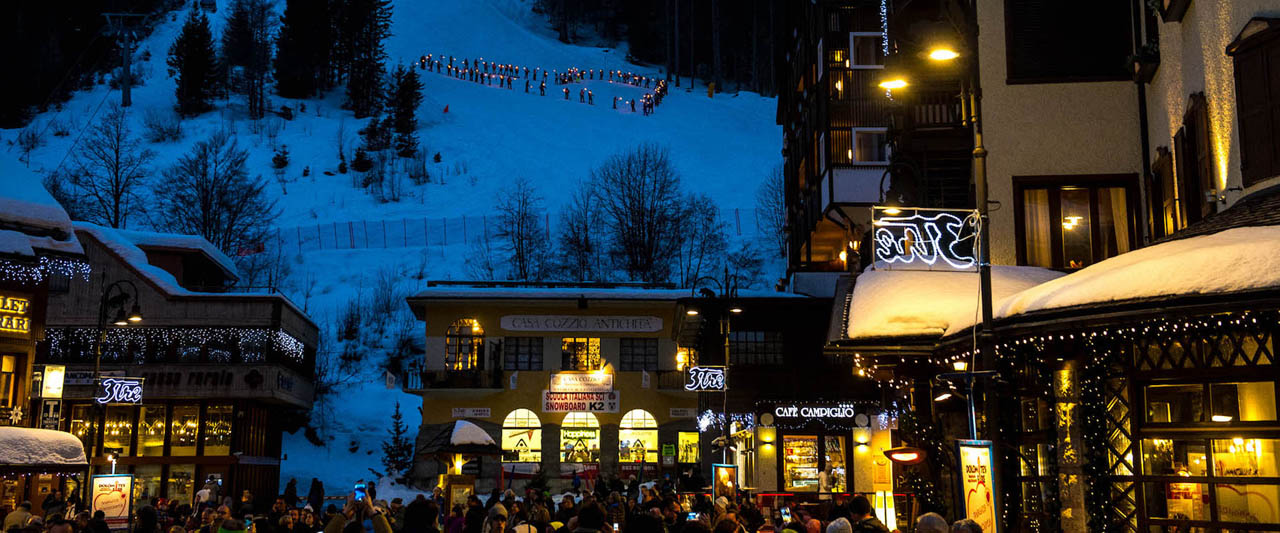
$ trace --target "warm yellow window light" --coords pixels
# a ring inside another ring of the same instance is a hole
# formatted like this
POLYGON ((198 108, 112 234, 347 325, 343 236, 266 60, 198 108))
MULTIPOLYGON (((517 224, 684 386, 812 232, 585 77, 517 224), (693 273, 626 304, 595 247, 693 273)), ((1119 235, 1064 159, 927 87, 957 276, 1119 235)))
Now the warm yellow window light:
POLYGON ((884 213, 892 216, 901 214, 901 210, 897 208, 890 207, 883 210, 884 213))
POLYGON ((959 57, 959 53, 947 47, 938 47, 930 50, 928 56, 931 60, 940 61, 947 61, 955 59, 959 57))
POLYGON ((904 79, 898 78, 893 79, 885 80, 879 83, 879 87, 885 89, 891 89, 889 90, 905 88, 909 83, 904 79))

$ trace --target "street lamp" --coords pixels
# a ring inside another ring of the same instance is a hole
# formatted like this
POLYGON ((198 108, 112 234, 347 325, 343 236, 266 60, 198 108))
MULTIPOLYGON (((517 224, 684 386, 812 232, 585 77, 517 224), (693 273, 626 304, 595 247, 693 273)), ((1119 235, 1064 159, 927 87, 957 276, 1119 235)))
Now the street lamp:
POLYGON ((107 286, 102 292, 98 316, 98 340, 96 348, 95 370, 94 374, 95 384, 100 378, 100 370, 103 347, 106 337, 109 313, 113 315, 111 325, 122 327, 141 322, 143 318, 138 299, 138 291, 136 286, 131 280, 119 280, 107 286), (126 314, 125 308, 130 309, 126 314))
MULTIPOLYGON (((722 413, 724 421, 721 427, 723 435, 718 439, 723 447, 722 452, 723 461, 728 462, 728 436, 730 416, 727 408, 730 367, 730 316, 743 314, 743 308, 739 305, 731 303, 737 294, 736 278, 731 279, 726 265, 724 271, 724 280, 718 280, 710 276, 706 276, 699 278, 692 283, 691 292, 695 289, 700 282, 709 281, 715 284, 721 291, 722 296, 729 300, 720 318, 720 332, 723 338, 724 373, 724 381, 722 407, 722 413)), ((695 308, 691 308, 685 312, 690 316, 696 316, 700 312, 695 308)), ((715 295, 710 289, 703 288, 704 294, 715 295)))
MULTIPOLYGON (((981 326, 978 337, 978 345, 983 368, 990 369, 995 367, 990 254, 989 223, 989 192, 986 161, 988 153, 983 142, 981 103, 982 97, 978 53, 978 24, 973 6, 969 5, 963 14, 964 20, 955 24, 955 28, 962 37, 961 46, 955 47, 941 43, 930 48, 924 56, 936 64, 947 64, 964 56, 961 96, 962 124, 971 125, 973 134, 973 174, 979 223, 978 228, 978 268, 980 283, 981 326)), ((900 71, 886 75, 880 83, 881 88, 907 87, 909 81, 900 71)), ((976 433, 971 426, 971 438, 977 438, 976 433)), ((965 372, 961 367, 956 366, 957 373, 965 372)), ((972 384, 971 376, 966 383, 972 384)))

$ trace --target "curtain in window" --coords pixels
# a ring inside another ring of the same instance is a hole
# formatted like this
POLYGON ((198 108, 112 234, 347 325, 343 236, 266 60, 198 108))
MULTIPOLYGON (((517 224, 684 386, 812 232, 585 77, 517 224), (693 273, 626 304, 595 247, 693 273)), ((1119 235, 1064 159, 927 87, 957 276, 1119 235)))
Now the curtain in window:
POLYGON ((1051 238, 1052 223, 1050 216, 1048 193, 1048 189, 1029 189, 1024 191, 1025 222, 1025 243, 1027 264, 1034 266, 1052 267, 1051 238))
POLYGON ((1127 211, 1127 201, 1124 188, 1116 187, 1103 190, 1108 193, 1110 205, 1111 218, 1114 225, 1115 237, 1117 245, 1117 253, 1125 253, 1130 251, 1130 238, 1129 217, 1127 211))

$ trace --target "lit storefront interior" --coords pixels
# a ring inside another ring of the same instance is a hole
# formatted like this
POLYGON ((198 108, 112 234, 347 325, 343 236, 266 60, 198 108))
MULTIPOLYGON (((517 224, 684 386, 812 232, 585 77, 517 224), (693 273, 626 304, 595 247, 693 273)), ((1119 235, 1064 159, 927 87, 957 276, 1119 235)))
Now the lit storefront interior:
POLYGON ((585 465, 591 465, 587 470, 597 469, 600 458, 600 425, 595 415, 588 412, 571 412, 566 414, 561 425, 560 438, 561 463, 567 463, 585 465))

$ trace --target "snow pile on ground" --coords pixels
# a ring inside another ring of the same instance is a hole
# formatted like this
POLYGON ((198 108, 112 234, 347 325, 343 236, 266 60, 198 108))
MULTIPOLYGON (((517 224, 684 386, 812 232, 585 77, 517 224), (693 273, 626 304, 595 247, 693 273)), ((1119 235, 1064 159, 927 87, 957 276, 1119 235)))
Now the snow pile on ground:
MULTIPOLYGON (((975 271, 869 270, 859 275, 855 282, 848 327, 849 339, 920 337, 937 337, 955 329, 954 324, 972 324, 979 309, 979 274, 975 271)), ((992 271, 992 288, 995 301, 1041 283, 1060 277, 1061 273, 1037 267, 993 266, 992 271)))
POLYGON ((477 425, 471 422, 463 420, 458 420, 454 425, 450 438, 450 444, 455 445, 496 445, 495 442, 489 434, 477 425))
MULTIPOLYGON (((1220 294, 1280 287, 1280 226, 1235 228, 1213 234, 1176 240, 1138 249, 1106 260, 1071 274, 1033 287, 997 301, 994 307, 997 319, 1027 313, 1086 305, 1163 297, 1220 294)), ((947 331, 952 334, 972 325, 972 318, 969 323, 957 322, 947 331)))
POLYGON ((32 428, 8 427, 0 427, 0 465, 87 465, 83 446, 78 438, 66 432, 32 428))

